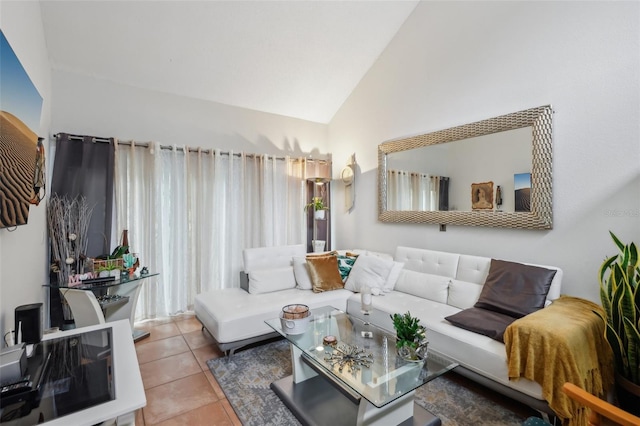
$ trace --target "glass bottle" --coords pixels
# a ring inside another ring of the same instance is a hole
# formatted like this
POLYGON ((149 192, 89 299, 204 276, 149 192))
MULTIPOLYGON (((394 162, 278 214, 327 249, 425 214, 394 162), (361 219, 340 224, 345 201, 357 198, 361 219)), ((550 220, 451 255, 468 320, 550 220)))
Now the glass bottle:
POLYGON ((361 290, 361 302, 362 310, 365 315, 369 315, 372 308, 372 296, 371 289, 366 284, 361 290))

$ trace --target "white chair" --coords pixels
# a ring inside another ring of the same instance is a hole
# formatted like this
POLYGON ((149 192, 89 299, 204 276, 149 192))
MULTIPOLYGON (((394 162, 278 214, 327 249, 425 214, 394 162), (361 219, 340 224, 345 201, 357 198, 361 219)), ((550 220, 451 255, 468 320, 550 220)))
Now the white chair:
POLYGON ((69 305, 73 314, 76 328, 106 323, 105 322, 104 314, 95 296, 92 291, 83 290, 68 288, 61 288, 60 291, 69 305))

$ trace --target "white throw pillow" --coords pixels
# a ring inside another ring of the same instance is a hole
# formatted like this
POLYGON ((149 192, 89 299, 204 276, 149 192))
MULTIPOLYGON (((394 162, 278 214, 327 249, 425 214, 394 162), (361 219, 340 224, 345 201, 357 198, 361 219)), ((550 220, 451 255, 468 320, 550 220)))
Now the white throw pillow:
POLYGON ((387 253, 377 252, 367 250, 363 249, 355 249, 351 250, 346 250, 345 253, 357 254, 358 255, 372 256, 379 257, 384 259, 393 260, 393 256, 387 253))
POLYGON ((448 291, 449 283, 451 279, 449 277, 425 273, 403 269, 400 274, 394 290, 399 291, 445 304, 447 303, 448 291))
POLYGON ((484 285, 470 282, 452 279, 450 283, 447 303, 452 306, 462 309, 467 309, 473 307, 478 300, 484 285))
POLYGON ((394 290, 397 281, 404 266, 404 263, 400 262, 395 262, 395 260, 392 268, 383 287, 383 292, 389 292, 394 290))
POLYGON ((249 293, 254 294, 258 294, 272 292, 296 287, 296 283, 293 266, 281 268, 260 270, 253 271, 249 273, 249 293))
POLYGON ((345 283, 345 288, 354 292, 360 292, 365 285, 371 288, 378 288, 382 290, 394 265, 394 261, 390 259, 386 259, 381 257, 361 254, 357 258, 345 283))
POLYGON ((306 261, 306 257, 299 256, 295 256, 292 258, 293 264, 293 268, 295 280, 297 284, 297 288, 305 290, 312 290, 312 283, 308 271, 306 261))

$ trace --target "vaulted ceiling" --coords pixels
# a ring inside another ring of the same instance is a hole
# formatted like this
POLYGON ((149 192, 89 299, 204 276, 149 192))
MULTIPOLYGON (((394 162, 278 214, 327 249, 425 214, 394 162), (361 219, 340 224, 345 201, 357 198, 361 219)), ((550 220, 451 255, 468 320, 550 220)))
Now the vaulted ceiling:
POLYGON ((418 1, 308 1, 300 0, 278 1, 158 1, 154 0, 132 1, 40 1, 50 60, 54 69, 83 74, 132 86, 324 123, 329 122, 417 5, 418 1))

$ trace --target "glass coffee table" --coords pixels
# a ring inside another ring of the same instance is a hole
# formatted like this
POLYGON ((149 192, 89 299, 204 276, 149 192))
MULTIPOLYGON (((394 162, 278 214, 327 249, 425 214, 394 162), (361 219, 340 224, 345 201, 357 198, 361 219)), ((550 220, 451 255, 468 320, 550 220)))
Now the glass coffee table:
POLYGON ((436 378, 457 366, 454 362, 429 354, 426 361, 418 363, 407 361, 397 356, 395 333, 387 331, 332 307, 312 308, 310 323, 305 331, 298 334, 288 334, 283 331, 280 318, 268 320, 267 324, 290 342, 293 374, 270 384, 273 390, 303 425, 441 425, 440 420, 436 416, 414 403, 415 390, 425 383, 436 378), (335 344, 330 338, 335 336, 335 344))

